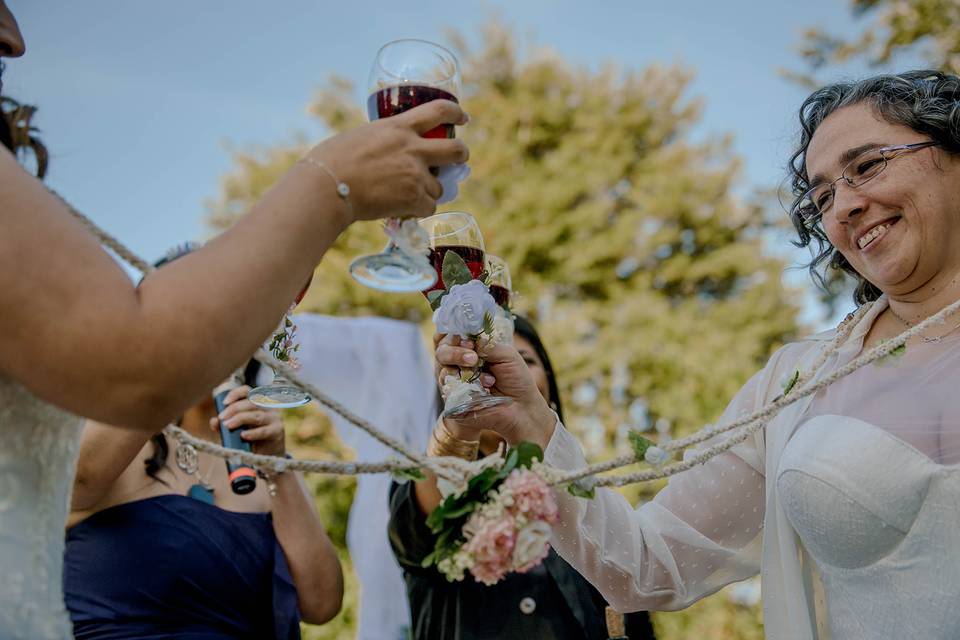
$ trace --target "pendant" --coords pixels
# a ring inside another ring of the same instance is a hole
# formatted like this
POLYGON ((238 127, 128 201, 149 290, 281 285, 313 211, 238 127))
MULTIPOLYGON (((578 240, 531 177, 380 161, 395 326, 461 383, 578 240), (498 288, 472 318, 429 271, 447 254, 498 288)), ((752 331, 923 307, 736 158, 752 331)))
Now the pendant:
POLYGON ((189 497, 211 505, 214 505, 214 499, 213 490, 207 486, 198 483, 192 485, 189 490, 187 495, 189 497))
POLYGON ((189 475, 195 474, 198 469, 198 452, 194 446, 183 442, 177 444, 175 455, 175 460, 178 467, 185 473, 189 475))

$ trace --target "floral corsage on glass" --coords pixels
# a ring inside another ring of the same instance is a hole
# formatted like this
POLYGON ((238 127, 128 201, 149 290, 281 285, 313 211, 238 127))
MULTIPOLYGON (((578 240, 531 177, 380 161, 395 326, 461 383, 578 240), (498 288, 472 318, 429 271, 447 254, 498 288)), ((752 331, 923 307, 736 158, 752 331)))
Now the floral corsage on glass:
MULTIPOLYGON (((420 226, 428 233, 429 259, 438 275, 437 284, 423 292, 434 311, 433 320, 438 332, 474 341, 480 354, 489 345, 509 341, 512 337, 512 322, 490 292, 489 273, 485 267, 485 253, 482 235, 474 218, 466 212, 446 212, 420 220, 420 226)), ((445 399, 444 417, 458 417, 472 412, 510 402, 510 398, 490 395, 478 381, 483 365, 482 361, 474 368, 461 370, 459 376, 449 375, 442 382, 442 393, 445 399)))
MULTIPOLYGON (((276 374, 271 383, 253 388, 248 395, 249 401, 260 408, 273 409, 284 409, 302 406, 310 402, 311 398, 306 392, 294 385, 282 375, 276 374)), ((312 275, 281 321, 265 348, 278 360, 297 370, 300 365, 294 354, 301 346, 296 340, 297 326, 290 317, 296 307, 306 294, 312 281, 312 275)))
POLYGON ((469 571, 476 580, 489 586, 497 583, 510 572, 523 573, 539 565, 548 554, 551 526, 558 520, 558 508, 552 492, 544 478, 549 470, 539 463, 543 456, 540 446, 525 442, 510 450, 504 459, 495 453, 479 462, 484 470, 470 479, 462 491, 450 495, 428 516, 427 523, 437 537, 433 552, 422 562, 425 568, 433 565, 451 581, 461 581, 469 571))

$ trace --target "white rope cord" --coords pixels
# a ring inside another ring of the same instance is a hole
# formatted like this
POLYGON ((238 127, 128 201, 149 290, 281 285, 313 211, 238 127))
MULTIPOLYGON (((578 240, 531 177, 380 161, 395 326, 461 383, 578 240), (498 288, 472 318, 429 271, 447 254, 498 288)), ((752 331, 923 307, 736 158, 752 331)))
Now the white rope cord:
MULTIPOLYGON (((887 357, 932 326, 944 323, 946 318, 960 309, 960 299, 892 339, 884 341, 815 384, 808 383, 830 356, 849 336, 857 322, 873 304, 864 304, 838 328, 836 335, 809 370, 799 373, 793 388, 754 412, 725 425, 710 425, 684 438, 666 443, 661 447, 664 451, 674 452, 706 441, 720 434, 741 429, 721 443, 704 450, 684 461, 632 474, 596 478, 592 476, 636 463, 640 458, 635 454, 625 455, 554 476, 550 484, 564 484, 587 478, 591 486, 619 486, 665 478, 690 469, 728 450, 762 428, 783 408, 826 387, 862 367, 887 357)), ((302 381, 294 370, 259 349, 254 358, 270 367, 334 412, 412 462, 392 460, 376 463, 359 462, 349 463, 313 460, 296 460, 229 449, 208 441, 195 438, 172 424, 163 429, 170 436, 193 445, 199 450, 219 457, 239 459, 245 464, 279 473, 288 470, 353 475, 364 473, 400 472, 426 468, 437 475, 454 481, 472 476, 475 463, 452 457, 429 457, 418 454, 384 433, 311 385, 302 381)), ((146 275, 155 269, 53 192, 86 228, 118 256, 146 275)))

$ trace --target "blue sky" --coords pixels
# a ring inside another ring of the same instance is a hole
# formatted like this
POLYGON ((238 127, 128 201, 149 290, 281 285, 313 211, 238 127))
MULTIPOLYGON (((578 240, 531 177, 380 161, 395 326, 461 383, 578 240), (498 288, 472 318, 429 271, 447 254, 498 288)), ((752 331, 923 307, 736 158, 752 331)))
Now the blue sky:
MULTIPOLYGON (((609 1, 533 0, 349 2, 234 0, 8 0, 27 39, 28 55, 10 62, 5 78, 5 93, 42 107, 36 120, 53 155, 49 183, 89 216, 150 260, 180 241, 206 237, 204 202, 217 197, 220 178, 232 167, 229 146, 269 145, 292 139, 298 131, 318 140, 324 132, 304 111, 314 92, 332 72, 363 85, 375 51, 384 42, 404 36, 444 41, 445 28, 454 27, 470 37, 492 16, 499 16, 525 42, 554 49, 571 62, 593 68, 607 62, 635 70, 653 63, 683 63, 696 73, 689 95, 704 100, 703 118, 697 136, 734 135, 734 149, 745 159, 743 189, 777 183, 793 140, 795 113, 806 92, 778 76, 777 68, 802 68, 795 50, 803 27, 818 25, 849 34, 861 27, 842 0, 733 0, 609 1)), ((866 72, 851 66, 834 74, 849 76, 866 72)), ((898 67, 916 66, 916 60, 900 60, 898 67)))

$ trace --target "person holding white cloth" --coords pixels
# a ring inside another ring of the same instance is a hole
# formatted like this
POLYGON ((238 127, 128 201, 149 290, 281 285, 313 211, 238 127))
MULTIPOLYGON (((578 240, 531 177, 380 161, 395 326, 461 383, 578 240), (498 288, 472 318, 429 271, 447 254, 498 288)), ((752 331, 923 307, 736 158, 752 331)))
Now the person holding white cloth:
MULTIPOLYGON (((960 401, 955 390, 960 377, 960 317, 953 317, 908 340, 905 352, 863 368, 786 407, 754 436, 697 467, 674 476, 654 500, 635 509, 617 492, 600 488, 592 500, 557 492, 561 516, 551 542, 619 611, 680 609, 730 583, 761 573, 766 634, 770 639, 879 638, 954 639, 960 626, 960 528, 960 401)), ((795 202, 790 213, 803 245, 817 243, 820 252, 810 269, 826 263, 856 277, 859 313, 841 324, 839 344, 831 347, 836 332, 830 331, 784 346, 737 394, 718 422, 724 425, 779 397, 798 371, 805 374, 828 351, 812 380, 822 380, 866 350, 896 336, 960 298, 960 78, 936 72, 920 71, 828 86, 813 93, 800 109, 801 140, 791 164, 795 202)), ((446 425, 459 439, 474 439, 479 428, 496 429, 511 442, 532 441, 544 446, 546 462, 565 471, 587 466, 579 444, 543 403, 521 359, 510 346, 498 346, 484 353, 489 371, 484 384, 516 401, 446 425)), ((438 364, 453 368, 474 353, 447 336, 436 350, 438 364)))

